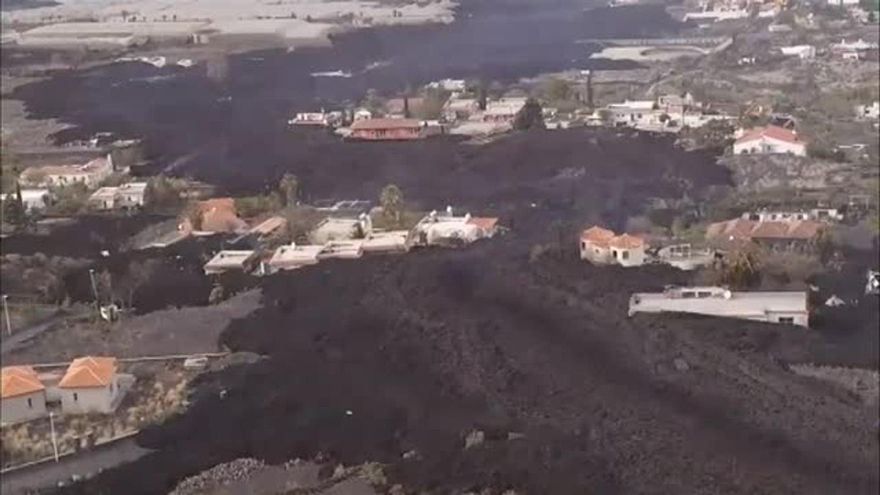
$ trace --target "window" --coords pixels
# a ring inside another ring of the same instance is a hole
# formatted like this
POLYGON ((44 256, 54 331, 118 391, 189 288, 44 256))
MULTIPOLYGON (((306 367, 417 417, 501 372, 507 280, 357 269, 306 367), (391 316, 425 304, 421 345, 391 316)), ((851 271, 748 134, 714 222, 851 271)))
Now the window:
POLYGON ((73 394, 73 398, 74 402, 78 402, 78 393, 74 392, 73 394))
POLYGON ((699 298, 710 298, 712 293, 709 291, 699 291, 696 293, 696 297, 699 298))
POLYGON ((696 293, 692 291, 683 291, 680 296, 684 299, 691 299, 696 297, 696 293))
POLYGON ((612 253, 614 259, 618 259, 619 255, 617 250, 613 250, 612 253))
POLYGON ((581 249, 584 250, 586 249, 586 242, 581 241, 583 242, 581 244, 581 249))
POLYGON ((32 398, 28 398, 27 401, 28 407, 29 409, 33 408, 33 405, 32 398))
POLYGON ((625 260, 629 259, 629 252, 627 251, 621 251, 621 257, 624 261, 625 260))
POLYGON ((778 322, 782 324, 794 324, 794 318, 792 317, 778 317, 778 322))

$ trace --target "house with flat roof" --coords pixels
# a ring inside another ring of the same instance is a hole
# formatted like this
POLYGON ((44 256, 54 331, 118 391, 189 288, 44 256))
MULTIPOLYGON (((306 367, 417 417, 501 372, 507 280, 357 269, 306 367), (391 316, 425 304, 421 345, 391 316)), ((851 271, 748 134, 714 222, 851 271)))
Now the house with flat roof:
POLYGON ((114 411, 121 401, 124 394, 124 389, 120 387, 117 360, 112 357, 104 357, 88 356, 73 360, 58 385, 58 391, 61 399, 62 411, 66 414, 110 413, 114 411))
POLYGON ((423 246, 433 245, 456 246, 467 244, 480 239, 493 237, 498 231, 498 219, 493 217, 472 217, 469 212, 463 216, 455 216, 451 207, 447 207, 445 213, 431 212, 414 226, 411 244, 423 246))
POLYGON ((209 261, 204 266, 204 271, 206 275, 218 274, 233 270, 249 272, 254 268, 257 255, 256 251, 250 250, 221 250, 209 261))
POLYGON ((752 129, 743 132, 733 144, 733 154, 790 154, 798 156, 806 156, 806 143, 801 140, 795 131, 772 125, 752 129))
POLYGON ((371 220, 368 215, 363 214, 356 218, 346 217, 328 217, 323 220, 310 232, 309 237, 310 242, 317 245, 323 245, 331 241, 347 240, 362 237, 372 230, 371 220))
POLYGON ((0 423, 6 425, 35 419, 46 415, 46 394, 45 387, 38 377, 37 373, 30 366, 10 366, 0 369, 0 423))
MULTIPOLYGON (((39 211, 44 209, 49 205, 51 197, 50 189, 45 188, 39 188, 35 189, 20 189, 22 204, 26 211, 39 211)), ((9 198, 15 198, 17 193, 15 192, 11 192, 2 195, 2 200, 5 201, 9 198)))
POLYGON ((809 319, 808 296, 805 291, 775 292, 733 292, 721 287, 673 287, 658 293, 635 293, 630 297, 628 316, 638 313, 653 313, 672 312, 696 314, 802 326, 808 327, 809 319))
POLYGON ((402 253, 409 250, 408 237, 409 239, 409 231, 403 230, 398 230, 394 231, 388 231, 380 232, 374 231, 367 235, 362 241, 361 246, 364 254, 402 253))
POLYGON ((293 243, 278 247, 266 264, 268 267, 266 271, 272 271, 296 269, 305 266, 313 265, 319 263, 318 255, 324 249, 324 245, 298 245, 293 243))
POLYGON ((144 206, 147 186, 147 182, 133 182, 115 186, 109 186, 101 187, 90 196, 89 203, 95 208, 102 210, 125 209, 132 209, 144 206))
POLYGON ((317 256, 319 260, 332 259, 357 259, 363 256, 363 240, 338 240, 327 242, 317 256))

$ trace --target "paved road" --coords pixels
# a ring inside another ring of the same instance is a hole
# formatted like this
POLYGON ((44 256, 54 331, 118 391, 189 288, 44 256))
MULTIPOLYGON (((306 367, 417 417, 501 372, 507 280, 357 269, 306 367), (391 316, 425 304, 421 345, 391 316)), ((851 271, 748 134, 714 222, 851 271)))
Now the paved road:
POLYGON ((88 451, 63 457, 57 463, 49 462, 3 474, 0 478, 0 491, 5 495, 25 494, 27 490, 33 490, 57 486, 59 481, 65 481, 69 482, 74 474, 85 477, 97 473, 99 469, 103 471, 137 459, 152 451, 138 447, 132 437, 96 447, 88 451))

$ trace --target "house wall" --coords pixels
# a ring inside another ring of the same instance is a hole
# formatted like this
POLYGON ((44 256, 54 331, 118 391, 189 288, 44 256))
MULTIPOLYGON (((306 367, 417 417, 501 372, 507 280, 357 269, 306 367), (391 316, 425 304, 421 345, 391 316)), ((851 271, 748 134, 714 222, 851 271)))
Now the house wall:
POLYGON ((581 258, 597 264, 609 264, 614 262, 609 248, 601 246, 597 246, 588 241, 581 240, 580 248, 581 258))
POLYGON ((118 391, 118 384, 115 379, 112 384, 105 387, 83 388, 61 388, 60 390, 62 409, 65 414, 106 413, 112 412, 113 401, 118 391))
POLYGON ((47 415, 46 406, 45 393, 43 390, 31 393, 0 400, 0 418, 3 424, 11 424, 30 420, 47 415))
POLYGON ((776 323, 785 323, 787 319, 791 319, 790 324, 807 327, 809 326, 809 315, 805 312, 772 312, 768 313, 766 321, 776 323))
POLYGON ((799 156, 806 156, 806 149, 804 143, 793 143, 765 138, 740 143, 735 143, 733 148, 734 154, 781 154, 788 153, 799 156))
POLYGON ((423 137, 421 129, 409 128, 395 128, 393 129, 369 129, 353 130, 351 136, 356 139, 375 140, 400 140, 419 139, 423 137))
POLYGON ((611 247, 611 257, 613 261, 622 266, 626 267, 643 265, 645 261, 645 252, 644 247, 625 249, 611 247))

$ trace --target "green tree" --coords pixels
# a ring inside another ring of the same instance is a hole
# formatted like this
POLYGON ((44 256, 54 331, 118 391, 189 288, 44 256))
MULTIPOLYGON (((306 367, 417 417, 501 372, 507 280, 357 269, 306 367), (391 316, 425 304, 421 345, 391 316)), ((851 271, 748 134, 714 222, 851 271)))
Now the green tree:
POLYGON ((566 101, 570 99, 572 95, 572 91, 568 82, 561 79, 555 78, 548 81, 545 91, 545 96, 549 101, 554 102, 566 101))
POLYGON ((404 198, 403 193, 399 187, 394 184, 389 184, 382 189, 379 200, 383 210, 383 214, 387 220, 395 225, 399 225, 401 220, 404 203, 404 198))
POLYGON ((149 179, 145 194, 145 203, 150 206, 156 208, 176 208, 180 206, 182 202, 180 191, 180 185, 174 180, 162 175, 149 179))
POLYGON ((10 193, 6 196, 2 204, 3 210, 3 221, 17 228, 25 225, 27 219, 25 207, 22 198, 20 185, 16 184, 16 190, 14 194, 10 193))
POLYGON ((284 204, 287 206, 291 206, 296 204, 299 192, 299 181, 296 175, 289 173, 285 173, 282 177, 279 183, 279 189, 284 200, 284 204))
POLYGON ((741 289, 751 287, 758 283, 760 279, 760 273, 757 264, 757 258, 754 253, 748 250, 740 250, 730 254, 721 274, 721 282, 733 289, 741 289))
POLYGON ((519 130, 525 130, 539 128, 543 128, 544 125, 541 105, 534 98, 528 98, 524 106, 516 116, 513 125, 514 129, 519 130))

